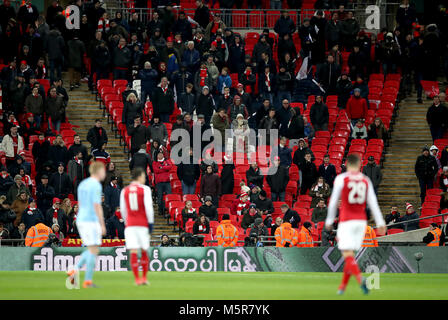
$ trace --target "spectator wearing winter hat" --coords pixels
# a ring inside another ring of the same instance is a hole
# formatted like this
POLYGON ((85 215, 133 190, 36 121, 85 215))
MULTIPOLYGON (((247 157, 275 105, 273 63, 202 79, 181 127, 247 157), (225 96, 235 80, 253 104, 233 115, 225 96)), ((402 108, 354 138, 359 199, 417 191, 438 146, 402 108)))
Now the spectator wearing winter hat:
POLYGON ((360 93, 361 93, 360 89, 356 88, 352 97, 348 100, 346 108, 348 117, 352 120, 352 125, 355 126, 358 119, 364 119, 367 117, 368 111, 367 101, 361 97, 360 93))
POLYGON ((254 202, 256 205, 257 206, 257 210, 259 210, 261 214, 265 215, 270 214, 275 211, 271 200, 268 198, 267 197, 266 191, 262 190, 261 190, 258 196, 258 199, 254 202))
POLYGON ((24 193, 28 196, 32 195, 31 194, 28 188, 24 183, 21 176, 17 174, 14 178, 14 182, 9 189, 6 195, 8 203, 13 203, 20 194, 24 193))
POLYGON ((414 221, 408 222, 406 221, 413 220, 420 218, 420 216, 416 213, 414 208, 412 204, 408 203, 406 203, 406 214, 400 218, 396 219, 396 222, 403 222, 403 226, 399 225, 405 230, 403 231, 411 231, 419 229, 419 221, 414 221))
POLYGON ((28 202, 28 206, 24 212, 22 216, 22 220, 21 220, 25 225, 26 230, 27 230, 31 227, 39 223, 44 223, 45 221, 44 217, 40 209, 37 208, 36 200, 31 197, 29 197, 28 202))
POLYGON ((251 164, 249 168, 246 172, 246 177, 248 185, 249 184, 253 184, 260 187, 261 188, 263 187, 263 183, 264 177, 261 171, 256 162, 255 162, 251 164))
POLYGON ((244 210, 243 217, 241 222, 241 226, 243 229, 247 229, 252 226, 257 218, 261 219, 262 215, 258 212, 255 204, 251 202, 248 209, 244 210))
POLYGON ((211 196, 206 196, 204 200, 203 206, 202 204, 199 209, 199 214, 205 216, 208 220, 213 221, 218 221, 218 215, 217 208, 213 205, 212 198, 211 196))
POLYGON ((65 234, 67 234, 66 225, 67 227, 67 216, 65 212, 61 209, 60 208, 61 200, 58 198, 54 198, 52 208, 48 209, 45 215, 45 224, 48 226, 52 226, 53 224, 57 224, 61 227, 61 231, 65 234))
POLYGON ((430 155, 429 149, 426 145, 422 150, 422 155, 418 156, 415 165, 415 173, 419 181, 420 187, 420 193, 421 203, 423 204, 424 200, 426 196, 426 190, 433 188, 434 179, 438 171, 438 166, 436 161, 434 157, 430 155))
POLYGON ((348 70, 343 70, 341 74, 341 77, 337 80, 336 89, 338 97, 338 106, 341 110, 346 108, 347 101, 349 100, 351 91, 353 90, 353 85, 351 80, 348 76, 348 70))
POLYGON ((111 208, 116 208, 120 206, 120 197, 121 189, 118 184, 118 177, 114 176, 113 176, 108 186, 107 185, 104 191, 105 199, 105 203, 111 208))
POLYGON ((249 200, 249 196, 248 193, 244 192, 239 195, 239 198, 234 200, 232 204, 231 211, 231 213, 235 215, 242 216, 249 207, 251 204, 249 200))
POLYGON ((439 152, 439 148, 438 150, 437 146, 433 145, 430 148, 430 152, 431 156, 433 156, 437 163, 438 167, 439 170, 441 167, 441 163, 439 157, 438 158, 439 152))

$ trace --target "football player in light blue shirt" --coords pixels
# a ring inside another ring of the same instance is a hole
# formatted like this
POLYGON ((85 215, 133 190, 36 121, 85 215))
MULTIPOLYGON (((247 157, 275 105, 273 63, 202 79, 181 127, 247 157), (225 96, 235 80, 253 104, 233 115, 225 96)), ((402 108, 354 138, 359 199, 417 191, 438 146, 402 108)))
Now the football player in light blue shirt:
POLYGON ((72 284, 74 284, 76 275, 82 267, 86 264, 86 270, 83 288, 96 287, 92 282, 93 274, 95 268, 96 260, 102 240, 102 236, 106 235, 106 230, 103 216, 103 212, 101 203, 102 187, 100 182, 103 181, 106 175, 104 164, 100 162, 94 162, 89 166, 90 177, 84 180, 79 184, 77 193, 79 209, 76 221, 77 227, 83 243, 87 248, 82 254, 78 264, 71 270, 67 274, 72 284))

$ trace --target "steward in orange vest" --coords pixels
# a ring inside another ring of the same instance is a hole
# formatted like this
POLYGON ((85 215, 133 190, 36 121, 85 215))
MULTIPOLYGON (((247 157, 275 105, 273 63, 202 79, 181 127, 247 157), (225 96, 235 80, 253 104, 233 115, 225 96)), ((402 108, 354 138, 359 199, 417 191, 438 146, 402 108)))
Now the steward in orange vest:
POLYGON ((432 223, 430 227, 430 230, 427 235, 423 238, 423 242, 424 242, 430 247, 438 247, 440 243, 440 240, 442 233, 441 229, 440 229, 436 223, 432 223))
POLYGON ((297 247, 314 247, 313 242, 313 240, 310 229, 311 225, 311 223, 309 222, 305 222, 302 227, 301 230, 298 235, 298 240, 297 247))
POLYGON ((372 227, 367 225, 366 227, 365 234, 363 242, 362 247, 378 247, 378 242, 376 238, 376 234, 373 228, 372 227))
POLYGON ((224 214, 226 215, 223 215, 223 219, 220 224, 217 228, 216 235, 216 237, 218 241, 218 246, 228 247, 232 247, 236 246, 238 239, 239 234, 238 233, 238 229, 234 226, 231 223, 231 222, 230 218, 228 214, 224 214))
POLYGON ((50 233, 53 233, 52 229, 48 227, 44 224, 43 223, 39 223, 34 226, 29 228, 25 240, 25 245, 28 247, 43 247, 48 238, 50 233))
POLYGON ((276 243, 276 247, 295 247, 298 241, 298 232, 294 229, 292 227, 290 223, 286 222, 276 229, 275 234, 276 243))

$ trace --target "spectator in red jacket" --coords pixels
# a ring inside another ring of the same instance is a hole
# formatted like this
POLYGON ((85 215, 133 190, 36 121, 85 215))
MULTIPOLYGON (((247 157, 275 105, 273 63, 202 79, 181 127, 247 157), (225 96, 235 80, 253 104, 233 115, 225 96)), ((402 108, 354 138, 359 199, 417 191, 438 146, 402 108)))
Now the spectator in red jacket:
POLYGON ((360 94, 361 92, 359 88, 355 88, 354 91, 354 95, 348 100, 346 109, 347 111, 348 116, 351 120, 354 127, 358 119, 364 119, 367 117, 368 109, 367 103, 366 99, 362 98, 360 94))
POLYGON ((153 162, 153 167, 157 197, 159 212, 162 215, 164 211, 163 194, 171 194, 170 176, 169 174, 172 167, 172 163, 168 160, 164 158, 163 152, 159 152, 157 155, 157 161, 153 162))

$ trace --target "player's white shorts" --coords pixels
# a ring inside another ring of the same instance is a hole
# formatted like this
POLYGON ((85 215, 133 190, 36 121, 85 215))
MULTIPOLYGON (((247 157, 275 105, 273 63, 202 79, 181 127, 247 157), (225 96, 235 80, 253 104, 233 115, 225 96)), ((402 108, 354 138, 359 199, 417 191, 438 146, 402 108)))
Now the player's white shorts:
POLYGON ((76 222, 76 225, 81 238, 83 242, 83 245, 88 246, 101 246, 102 242, 102 234, 101 225, 97 222, 76 222))
POLYGON ((128 226, 130 227, 126 227, 124 231, 126 246, 127 249, 139 249, 148 250, 149 246, 150 237, 149 235, 149 231, 147 227, 139 226, 128 226))
POLYGON ((348 220, 350 221, 339 222, 337 229, 337 235, 336 235, 338 243, 338 248, 341 250, 353 250, 355 251, 360 249, 362 245, 365 234, 366 227, 367 223, 365 220, 348 220))

